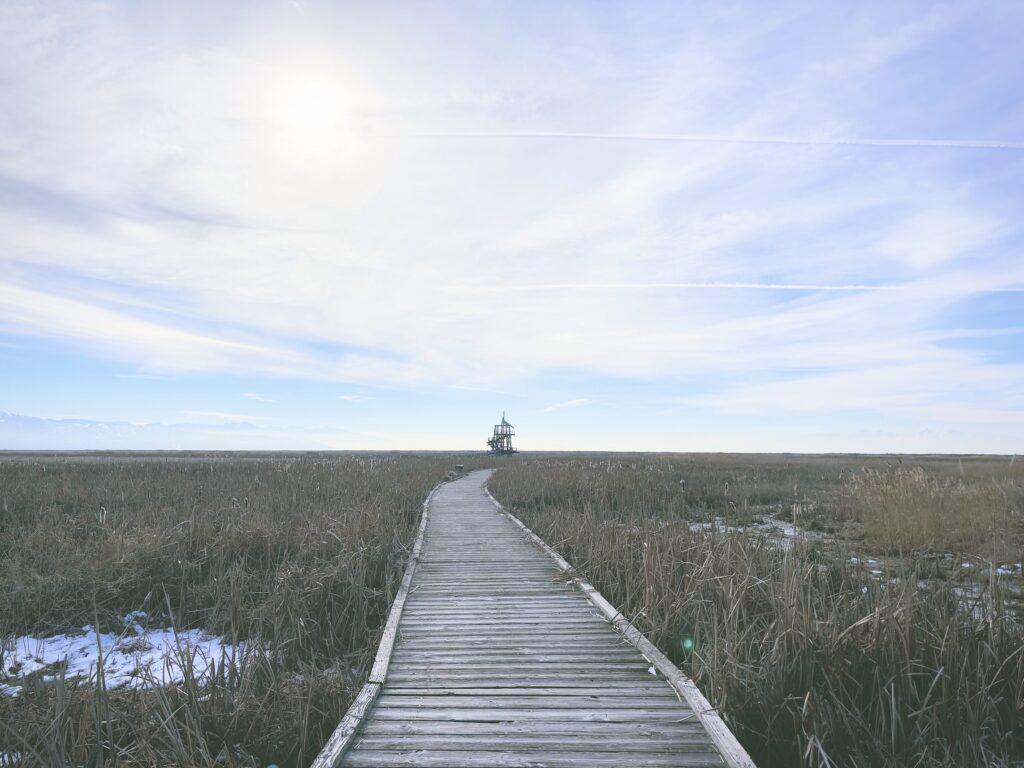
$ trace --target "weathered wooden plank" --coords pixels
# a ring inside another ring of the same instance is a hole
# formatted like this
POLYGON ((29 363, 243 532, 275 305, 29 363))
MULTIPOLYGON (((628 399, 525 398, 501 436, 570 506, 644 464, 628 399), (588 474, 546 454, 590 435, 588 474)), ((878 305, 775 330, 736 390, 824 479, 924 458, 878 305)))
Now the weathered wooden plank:
POLYGON ((619 688, 643 684, 647 681, 637 674, 620 671, 601 675, 597 677, 595 672, 569 675, 554 673, 510 672, 512 673, 470 671, 468 672, 441 672, 434 674, 429 672, 410 674, 391 673, 388 684, 403 687, 412 687, 435 686, 441 688, 476 687, 507 687, 519 684, 530 687, 571 687, 579 685, 599 684, 601 680, 607 681, 607 688, 619 688))
POLYGON ((598 617, 603 621, 603 617, 592 609, 572 604, 547 607, 538 607, 501 608, 489 606, 477 607, 458 606, 423 608, 416 606, 407 606, 404 614, 411 620, 429 620, 435 618, 471 618, 475 619, 488 618, 516 619, 529 618, 541 618, 549 620, 569 616, 584 618, 598 617))
POLYGON ((467 641, 478 642, 498 642, 501 638, 517 642, 535 643, 546 638, 550 644, 565 644, 569 645, 586 640, 600 640, 602 636, 607 636, 608 630, 553 631, 545 633, 542 628, 529 632, 509 631, 497 635, 491 632, 472 632, 436 634, 421 630, 400 628, 400 642, 415 642, 431 640, 438 641, 448 636, 453 644, 467 641))
POLYGON ((612 670, 617 669, 630 669, 640 672, 650 670, 649 662, 639 657, 632 657, 625 655, 615 659, 591 658, 579 656, 568 659, 533 660, 523 657, 516 659, 494 659, 483 657, 446 659, 442 658, 423 659, 407 658, 403 660, 403 671, 407 672, 422 669, 434 669, 450 671, 456 668, 491 668, 504 666, 531 669, 540 672, 556 672, 561 671, 566 674, 573 674, 581 672, 595 672, 595 668, 612 670))
MULTIPOLYGON (((609 636, 610 624, 588 626, 569 628, 571 627, 546 628, 542 625, 511 627, 500 633, 502 637, 514 636, 518 637, 543 636, 557 638, 552 642, 558 642, 558 637, 564 638, 563 642, 571 642, 573 638, 609 636)), ((498 633, 491 629, 468 627, 457 633, 444 633, 431 628, 414 625, 400 626, 399 635, 404 638, 428 636, 437 639, 448 637, 453 639, 474 638, 495 638, 498 633)))
MULTIPOLYGON (((473 628, 490 631, 499 632, 506 629, 541 627, 550 626, 551 622, 547 617, 535 618, 528 617, 495 618, 485 620, 456 618, 451 620, 440 617, 435 620, 419 620, 415 622, 415 628, 422 631, 427 630, 442 632, 449 630, 460 631, 465 628, 473 628)), ((574 629, 599 628, 607 626, 609 622, 602 618, 587 616, 576 617, 568 616, 559 619, 559 625, 564 629, 574 629)))
MULTIPOLYGON (((599 640, 602 633, 596 632, 587 634, 583 633, 555 633, 531 632, 505 633, 500 637, 490 634, 474 633, 466 635, 450 635, 453 642, 473 642, 496 643, 505 638, 515 643, 536 643, 546 638, 552 645, 563 644, 573 645, 584 640, 599 640)), ((435 639, 432 635, 422 632, 414 632, 407 635, 403 630, 399 634, 400 642, 417 642, 435 639)))
MULTIPOLYGON (((497 567, 503 570, 514 570, 518 573, 534 575, 545 581, 555 580, 557 584, 566 582, 564 576, 549 564, 539 567, 520 568, 511 562, 494 561, 486 564, 477 569, 461 564, 457 567, 452 567, 450 572, 465 575, 472 578, 478 575, 486 577, 488 574, 492 574, 497 567)), ((446 573, 450 571, 437 569, 437 566, 432 566, 429 562, 424 565, 424 574, 439 573, 446 573)))
POLYGON ((393 768, 399 766, 421 766, 425 768, 491 768, 495 766, 510 768, 619 768, 626 766, 636 768, 719 768, 723 764, 720 757, 713 753, 683 753, 672 755, 655 755, 644 753, 620 753, 616 755, 598 756, 589 751, 574 752, 500 752, 420 751, 416 750, 398 751, 358 751, 353 752, 346 764, 355 768, 393 768))
MULTIPOLYGON (((515 598, 525 602, 542 597, 556 596, 570 592, 558 588, 540 587, 526 587, 520 588, 504 587, 497 587, 492 589, 482 588, 464 589, 457 591, 460 596, 498 595, 515 598)), ((417 597, 450 597, 456 592, 451 588, 427 586, 415 588, 417 597)))
MULTIPOLYGON (((507 628, 499 634, 502 637, 526 638, 540 636, 556 638, 551 642, 571 643, 573 638, 595 638, 606 637, 612 639, 619 637, 613 632, 609 635, 610 625, 595 624, 581 627, 550 627, 546 628, 542 625, 523 626, 507 628)), ((466 639, 495 639, 499 635, 494 629, 469 626, 457 633, 444 633, 431 628, 414 625, 408 625, 399 627, 399 635, 404 638, 428 638, 438 640, 449 638, 453 640, 466 639)))
MULTIPOLYGON (((441 689, 472 688, 501 688, 516 687, 517 679, 521 679, 524 686, 534 688, 566 688, 598 683, 597 678, 588 678, 573 676, 529 676, 529 674, 508 674, 503 677, 478 674, 455 674, 447 676, 404 676, 393 680, 389 678, 389 683, 404 688, 436 687, 441 689)), ((633 676, 619 674, 607 677, 607 690, 624 690, 643 683, 633 676)))
MULTIPOLYGON (((608 630, 613 628, 610 621, 589 619, 584 622, 578 622, 570 624, 556 624, 531 621, 527 618, 527 623, 505 622, 512 625, 506 629, 522 634, 548 631, 561 634, 588 633, 608 635, 608 630)), ((438 622, 430 624, 410 621, 399 626, 399 630, 401 634, 421 633, 429 631, 439 637, 445 636, 436 628, 445 624, 438 622)), ((470 624, 459 629, 466 634, 474 634, 495 633, 494 625, 486 625, 470 624)), ((609 636, 616 637, 614 632, 609 636)))
POLYGON ((634 649, 619 645, 594 645, 569 648, 549 644, 545 646, 537 642, 525 644, 502 644, 500 636, 495 636, 493 644, 483 647, 477 646, 462 648, 450 646, 429 648, 401 647, 394 654, 411 658, 424 657, 447 658, 462 656, 468 656, 476 658, 485 658, 497 655, 507 655, 511 656, 539 654, 591 661, 608 657, 623 657, 637 660, 637 655, 634 649))
MULTIPOLYGON (((455 643, 447 645, 413 642, 402 646, 401 650, 395 653, 410 654, 450 656, 471 654, 480 655, 528 655, 532 653, 566 653, 563 648, 545 646, 539 642, 515 643, 505 643, 497 640, 492 643, 455 643)), ((606 653, 613 655, 628 655, 630 649, 624 654, 624 646, 598 642, 577 646, 579 650, 572 658, 577 658, 581 656, 594 657, 606 653)))
POLYGON ((562 695, 603 695, 611 697, 624 695, 661 697, 680 702, 683 706, 687 706, 678 693, 662 681, 623 675, 607 679, 607 685, 602 685, 603 677, 557 676, 553 674, 522 675, 515 673, 507 673, 501 678, 498 673, 479 675, 454 673, 447 675, 407 675, 400 679, 389 680, 387 694, 408 695, 407 691, 417 689, 443 691, 445 696, 450 688, 453 695, 466 695, 466 689, 490 689, 495 691, 495 695, 507 695, 512 690, 523 696, 538 695, 531 689, 559 689, 573 692, 562 695))
POLYGON ((384 720, 414 720, 490 722, 549 720, 568 722, 580 721, 601 722, 683 722, 696 719, 696 715, 688 710, 648 708, 620 708, 604 707, 589 709, 553 708, 520 708, 507 705, 499 707, 488 708, 482 707, 460 708, 441 706, 432 708, 374 707, 372 714, 374 718, 384 720))
POLYGON ((439 656, 443 657, 470 654, 485 656, 497 654, 540 653, 555 655, 567 655, 573 658, 587 659, 598 658, 605 655, 624 656, 637 659, 636 650, 620 643, 603 643, 599 640, 591 640, 586 644, 561 646, 551 643, 545 644, 537 641, 515 642, 504 641, 500 635, 496 635, 491 643, 477 644, 459 648, 458 638, 453 638, 453 642, 447 645, 435 644, 435 647, 416 647, 413 640, 408 646, 403 643, 395 653, 422 656, 439 656))
POLYGON ((356 743, 354 748, 364 750, 430 750, 515 751, 522 752, 535 751, 613 753, 629 752, 669 754, 687 752, 708 752, 706 734, 695 731, 687 735, 658 738, 627 738, 617 735, 607 736, 592 734, 588 736, 523 734, 517 736, 505 735, 466 735, 460 734, 402 735, 362 735, 356 743))
MULTIPOLYGON (((571 587, 562 580, 555 581, 531 572, 512 572, 501 578, 492 578, 463 574, 461 578, 451 577, 433 577, 428 574, 418 574, 414 594, 418 597, 427 597, 430 590, 448 590, 453 597, 463 596, 470 597, 500 596, 503 591, 513 591, 517 593, 525 591, 539 591, 538 599, 554 599, 574 595, 571 587), (527 579, 532 583, 524 583, 527 579)), ((592 606, 576 601, 580 607, 591 608, 592 606)))
POLYGON ((607 697, 593 694, 568 696, 560 695, 507 697, 499 695, 481 696, 461 694, 439 695, 409 695, 388 693, 379 696, 376 703, 377 707, 452 708, 498 708, 503 707, 557 709, 586 709, 598 707, 620 708, 631 707, 647 710, 670 708, 674 711, 680 711, 680 703, 674 695, 655 696, 607 697))
MULTIPOLYGON (((403 644, 402 653, 419 652, 428 654, 442 652, 449 655, 459 653, 540 653, 558 651, 549 644, 546 648, 540 639, 508 642, 497 638, 492 641, 476 641, 472 642, 456 641, 445 643, 421 640, 410 640, 403 644)), ((599 652, 621 652, 624 647, 620 644, 611 643, 601 640, 588 640, 572 644, 579 649, 577 657, 599 652)))
POLYGON ((390 683, 387 688, 389 695, 414 696, 438 696, 459 695, 503 697, 529 697, 546 696, 561 697, 570 696, 610 698, 635 697, 639 695, 667 697, 677 702, 677 696, 662 682, 653 681, 645 686, 632 682, 623 687, 603 687, 597 684, 589 687, 573 686, 560 687, 538 686, 532 687, 524 686, 496 687, 492 686, 474 687, 445 687, 441 686, 421 687, 405 687, 390 683))
POLYGON ((550 607, 573 606, 584 607, 590 610, 591 606, 580 600, 580 594, 570 592, 554 595, 538 597, 525 603, 517 598, 504 597, 497 594, 452 596, 439 596, 431 597, 413 592, 410 596, 409 603, 411 607, 416 608, 422 606, 430 608, 449 605, 487 607, 485 606, 508 607, 550 607))
MULTIPOLYGON (((438 596, 428 596, 418 587, 411 595, 411 607, 418 610, 427 610, 447 605, 462 607, 490 607, 520 610, 524 608, 574 607, 578 609, 594 612, 594 606, 580 599, 578 594, 557 587, 546 594, 526 601, 501 596, 493 590, 479 594, 471 594, 457 587, 453 587, 453 594, 438 596)), ((520 578, 533 578, 527 574, 520 578)))
POLYGON ((424 567, 419 571, 417 584, 438 583, 448 583, 460 588, 507 583, 515 583, 517 579, 528 577, 536 581, 535 586, 569 587, 565 575, 550 567, 543 569, 522 569, 509 565, 490 565, 490 571, 461 568, 443 571, 424 567), (501 568, 501 575, 495 575, 494 568, 501 568))
POLYGON ((518 595, 513 603, 482 602, 475 603, 465 602, 453 602, 426 604, 419 602, 419 598, 409 601, 408 605, 410 612, 417 620, 422 619, 428 620, 434 617, 443 617, 446 613, 485 614, 493 610, 495 617, 517 617, 521 614, 525 617, 531 614, 542 614, 547 615, 564 610, 574 616, 594 619, 603 623, 608 623, 607 619, 589 606, 580 606, 579 595, 571 601, 563 602, 557 601, 544 604, 524 604, 518 595))
POLYGON ((699 737, 706 734, 698 719, 682 723, 650 722, 631 722, 627 723, 538 721, 517 722, 513 721, 495 722, 396 721, 369 720, 360 733, 368 735, 387 734, 426 735, 430 734, 453 735, 493 735, 522 736, 532 734, 543 736, 579 736, 583 738, 598 737, 629 739, 664 739, 679 736, 699 737))
POLYGON ((495 649, 493 650, 459 651, 414 651, 404 650, 395 654, 395 658, 403 663, 450 664, 482 662, 490 664, 557 663, 574 662, 578 660, 584 660, 588 662, 617 662, 625 660, 635 663, 635 655, 619 650, 605 650, 583 654, 579 654, 561 650, 517 650, 495 649))
MULTIPOLYGON (((459 642, 448 645, 415 641, 402 646, 401 653, 415 653, 453 655, 471 653, 481 653, 485 655, 493 655, 497 653, 518 654, 529 653, 562 652, 559 648, 546 648, 539 641, 529 642, 506 643, 498 640, 491 643, 473 643, 459 642)), ((597 641, 586 645, 580 643, 577 657, 607 652, 614 654, 622 652, 622 646, 597 641)))
POLYGON ((426 648, 454 649, 458 648, 475 649, 490 647, 527 648, 547 645, 548 647, 561 645, 578 648, 584 653, 589 648, 629 649, 628 644, 623 643, 620 637, 604 631, 599 633, 578 634, 574 633, 566 635, 564 641, 554 640, 552 635, 541 632, 509 637, 503 633, 499 636, 490 635, 438 637, 423 634, 419 636, 402 634, 403 649, 426 648))
POLYGON ((470 672, 478 674, 507 673, 523 674, 540 673, 559 673, 566 676, 610 674, 616 672, 643 672, 646 668, 640 663, 625 660, 612 662, 598 661, 589 664, 584 662, 564 663, 543 661, 537 662, 497 662, 493 663, 479 662, 403 662, 403 673, 407 674, 432 672, 450 674, 461 672, 470 672))

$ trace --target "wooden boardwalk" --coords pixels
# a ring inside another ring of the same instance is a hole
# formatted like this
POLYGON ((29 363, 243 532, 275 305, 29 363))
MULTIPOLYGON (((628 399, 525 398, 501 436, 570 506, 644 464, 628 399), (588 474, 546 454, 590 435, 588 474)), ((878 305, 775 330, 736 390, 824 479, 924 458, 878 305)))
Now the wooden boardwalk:
POLYGON ((316 768, 400 766, 476 767, 481 766, 754 766, 700 693, 590 587, 564 571, 569 566, 496 505, 484 488, 491 471, 480 471, 438 487, 425 506, 425 520, 369 682, 316 763, 316 768))

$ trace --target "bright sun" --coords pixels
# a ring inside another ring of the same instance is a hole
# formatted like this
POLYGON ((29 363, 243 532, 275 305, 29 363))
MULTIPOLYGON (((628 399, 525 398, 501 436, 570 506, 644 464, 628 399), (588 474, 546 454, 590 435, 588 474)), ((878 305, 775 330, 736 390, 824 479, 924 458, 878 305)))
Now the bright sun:
POLYGON ((281 103, 281 117, 289 126, 293 130, 310 141, 319 140, 328 136, 337 128, 341 110, 340 91, 336 84, 323 79, 305 78, 291 82, 283 88, 281 103))

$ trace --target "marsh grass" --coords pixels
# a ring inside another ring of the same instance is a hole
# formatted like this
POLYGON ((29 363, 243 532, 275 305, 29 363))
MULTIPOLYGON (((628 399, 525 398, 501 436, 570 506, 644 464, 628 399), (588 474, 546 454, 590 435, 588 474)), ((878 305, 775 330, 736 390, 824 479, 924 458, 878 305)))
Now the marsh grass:
POLYGON ((958 471, 943 473, 929 472, 919 466, 883 470, 867 468, 850 476, 846 492, 850 517, 863 525, 866 542, 879 549, 900 552, 925 549, 976 554, 998 562, 1012 562, 1021 560, 1021 544, 1023 528, 1021 477, 995 475, 969 478, 958 471))
MULTIPOLYGON (((0 748, 20 751, 26 765, 144 766, 306 765, 341 719, 367 671, 388 609, 402 575, 424 497, 456 461, 446 454, 346 454, 256 459, 225 456, 86 457, 0 461, 0 637, 29 634, 45 636, 89 624, 103 629, 121 627, 124 614, 144 610, 152 627, 199 628, 247 646, 242 658, 219 662, 209 677, 187 672, 183 684, 140 690, 106 690, 94 680, 31 681, 18 697, 0 696, 0 748)), ((187 649, 180 660, 190 670, 187 649)))
MULTIPOLYGON (((826 545, 817 537, 799 538, 788 546, 758 532, 691 531, 686 518, 733 514, 743 506, 785 514, 795 496, 839 516, 852 505, 868 505, 874 493, 887 494, 892 461, 879 458, 867 473, 845 456, 829 468, 816 457, 806 467, 782 457, 747 458, 745 469, 712 456, 706 463, 681 457, 579 459, 521 457, 505 464, 489 485, 497 497, 581 571, 700 685, 762 768, 777 766, 908 767, 1010 766, 1024 759, 1024 630, 1007 609, 999 580, 984 586, 986 599, 968 607, 949 585, 929 579, 933 561, 907 557, 902 573, 880 581, 851 566, 843 544, 826 545)), ((992 478, 976 467, 962 494, 947 502, 950 516, 957 502, 990 497, 983 487, 992 478)), ((907 548, 932 538, 924 522, 907 534, 907 548)), ((931 478, 925 484, 931 494, 962 486, 931 478)), ((960 471, 936 460, 928 465, 930 473, 960 471)), ((902 509, 911 520, 930 508, 902 509)), ((988 543, 992 530, 975 541, 988 543)), ((864 526, 875 535, 870 517, 864 526)))

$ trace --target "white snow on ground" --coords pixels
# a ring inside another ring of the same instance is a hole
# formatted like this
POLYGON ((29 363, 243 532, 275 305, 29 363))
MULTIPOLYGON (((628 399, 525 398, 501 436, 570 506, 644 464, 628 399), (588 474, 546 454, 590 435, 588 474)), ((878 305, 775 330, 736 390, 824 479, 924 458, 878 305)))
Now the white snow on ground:
POLYGON ((723 533, 756 532, 770 534, 777 534, 787 538, 795 538, 800 533, 793 525, 771 518, 766 518, 759 522, 754 522, 744 525, 729 525, 724 517, 715 517, 712 521, 704 522, 692 522, 688 524, 690 531, 699 532, 715 529, 723 533))
POLYGON ((119 633, 98 633, 89 625, 82 627, 80 632, 41 638, 26 636, 5 639, 1 656, 3 667, 0 671, 0 694, 17 695, 21 690, 24 676, 39 672, 45 682, 56 679, 64 665, 65 678, 81 677, 95 679, 101 647, 106 688, 111 689, 125 687, 135 688, 177 683, 183 680, 182 663, 191 667, 193 676, 201 680, 212 668, 241 655, 243 645, 232 646, 221 638, 210 636, 200 630, 187 630, 175 632, 171 629, 145 629, 140 622, 147 618, 143 612, 134 612, 124 617, 125 629, 119 633))
POLYGON ((704 522, 688 522, 689 529, 694 532, 708 531, 713 529, 721 533, 731 534, 744 533, 757 533, 763 535, 769 541, 783 549, 790 549, 798 538, 820 538, 820 534, 800 529, 789 523, 768 517, 740 526, 729 525, 724 517, 715 517, 712 521, 704 522))

